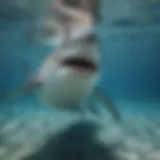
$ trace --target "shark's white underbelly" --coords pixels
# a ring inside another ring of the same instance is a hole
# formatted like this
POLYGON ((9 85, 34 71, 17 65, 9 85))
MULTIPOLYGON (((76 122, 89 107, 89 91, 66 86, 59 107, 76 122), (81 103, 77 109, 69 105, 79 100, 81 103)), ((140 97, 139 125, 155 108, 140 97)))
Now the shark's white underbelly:
POLYGON ((40 99, 43 103, 47 103, 51 105, 58 106, 66 106, 75 104, 80 103, 91 93, 97 80, 95 77, 95 80, 92 76, 92 78, 88 77, 88 78, 83 77, 88 75, 80 75, 78 74, 74 76, 70 76, 70 74, 66 73, 67 75, 64 74, 64 76, 58 75, 56 78, 54 75, 54 78, 49 80, 40 91, 40 99))

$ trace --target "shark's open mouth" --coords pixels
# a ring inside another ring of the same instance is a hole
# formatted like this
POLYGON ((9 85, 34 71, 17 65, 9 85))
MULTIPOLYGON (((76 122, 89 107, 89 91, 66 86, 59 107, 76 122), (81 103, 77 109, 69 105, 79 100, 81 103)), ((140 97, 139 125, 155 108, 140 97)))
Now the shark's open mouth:
POLYGON ((86 69, 84 70, 96 71, 97 67, 95 63, 92 61, 85 58, 75 57, 71 58, 68 58, 63 61, 63 65, 65 66, 74 67, 72 68, 84 69, 82 70, 86 69))

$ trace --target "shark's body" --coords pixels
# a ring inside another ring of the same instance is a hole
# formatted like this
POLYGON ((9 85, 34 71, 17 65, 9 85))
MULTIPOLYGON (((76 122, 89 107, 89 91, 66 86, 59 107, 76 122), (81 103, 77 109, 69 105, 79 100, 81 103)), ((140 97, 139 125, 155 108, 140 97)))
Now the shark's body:
POLYGON ((32 80, 27 84, 21 87, 4 98, 3 99, 9 100, 9 99, 27 92, 38 90, 39 100, 43 103, 48 104, 53 107, 62 108, 62 109, 67 108, 81 107, 86 106, 88 98, 92 94, 96 96, 109 106, 112 111, 115 118, 119 118, 119 114, 115 108, 108 100, 104 98, 104 96, 101 92, 96 89, 98 82, 100 74, 100 66, 101 58, 99 53, 95 44, 89 43, 85 39, 83 40, 71 41, 64 45, 60 47, 52 54, 47 57, 39 68, 34 75, 32 80))

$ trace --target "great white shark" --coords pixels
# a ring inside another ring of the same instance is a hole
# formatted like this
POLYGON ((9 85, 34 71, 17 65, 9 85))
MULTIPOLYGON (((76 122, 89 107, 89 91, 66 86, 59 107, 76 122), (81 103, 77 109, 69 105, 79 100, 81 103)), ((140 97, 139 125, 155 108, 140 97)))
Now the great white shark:
POLYGON ((97 87, 100 76, 101 70, 101 56, 98 51, 97 46, 93 37, 89 36, 87 38, 74 40, 67 43, 63 44, 59 47, 55 51, 48 56, 33 75, 32 79, 28 83, 21 86, 14 91, 6 95, 1 98, 1 102, 8 101, 12 99, 17 96, 23 95, 25 93, 29 92, 38 91, 39 100, 43 103, 55 107, 63 109, 69 109, 77 107, 82 108, 88 106, 92 108, 88 102, 88 97, 93 96, 101 100, 110 111, 115 119, 120 119, 120 114, 118 110, 104 94, 97 87))

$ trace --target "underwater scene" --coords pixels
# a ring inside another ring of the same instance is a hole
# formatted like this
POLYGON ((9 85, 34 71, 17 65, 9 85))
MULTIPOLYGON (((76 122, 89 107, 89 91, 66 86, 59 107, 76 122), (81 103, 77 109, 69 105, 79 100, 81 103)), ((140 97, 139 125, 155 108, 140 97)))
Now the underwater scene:
POLYGON ((0 160, 160 160, 160 0, 38 0, 1 0, 0 3, 0 160))

